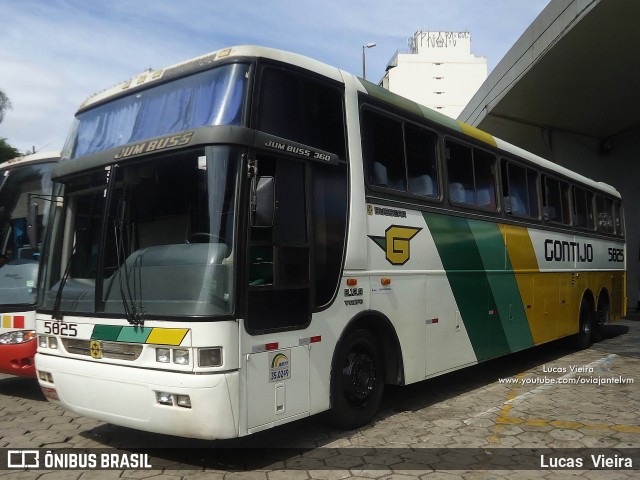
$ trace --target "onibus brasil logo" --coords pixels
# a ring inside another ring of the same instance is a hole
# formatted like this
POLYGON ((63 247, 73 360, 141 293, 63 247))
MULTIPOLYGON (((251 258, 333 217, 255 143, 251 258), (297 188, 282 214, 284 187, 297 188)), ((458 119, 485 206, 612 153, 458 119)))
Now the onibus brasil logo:
POLYGON ((385 231, 385 237, 369 235, 369 238, 384 251, 386 260, 393 265, 404 265, 410 258, 410 240, 414 238, 423 228, 410 227, 395 225, 391 225, 385 231))

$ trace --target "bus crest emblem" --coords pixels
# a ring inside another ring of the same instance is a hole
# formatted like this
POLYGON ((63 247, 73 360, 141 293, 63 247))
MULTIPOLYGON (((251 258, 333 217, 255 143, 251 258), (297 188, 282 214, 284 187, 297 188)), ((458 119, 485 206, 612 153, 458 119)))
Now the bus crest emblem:
POLYGON ((90 354, 92 358, 97 359, 101 359, 102 357, 102 346, 100 341, 95 340, 91 340, 90 345, 90 354))
POLYGON ((404 265, 410 258, 410 240, 416 236, 423 228, 410 227, 395 225, 391 225, 385 231, 385 237, 369 235, 369 238, 384 251, 386 260, 393 265, 404 265))

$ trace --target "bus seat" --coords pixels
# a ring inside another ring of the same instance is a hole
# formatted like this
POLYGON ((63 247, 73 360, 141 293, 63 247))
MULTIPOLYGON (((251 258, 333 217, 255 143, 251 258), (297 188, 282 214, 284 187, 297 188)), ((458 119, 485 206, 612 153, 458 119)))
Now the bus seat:
POLYGON ((371 178, 371 182, 376 185, 384 186, 388 186, 388 181, 387 170, 386 166, 379 162, 373 162, 373 169, 371 178))
POLYGON ((391 188, 398 190, 404 190, 406 189, 405 180, 403 177, 397 177, 396 179, 392 178, 388 180, 388 187, 391 188))
POLYGON ((506 212, 517 215, 527 215, 524 205, 518 196, 512 195, 504 197, 504 207, 506 212))
POLYGON ((421 176, 413 177, 409 178, 409 192, 417 195, 428 196, 434 196, 434 190, 433 181, 430 175, 419 175, 421 176))
POLYGON ((461 183, 457 182, 453 182, 449 184, 449 193, 450 201, 454 203, 466 203, 466 195, 464 187, 461 183))
POLYGON ((557 218, 555 207, 551 206, 544 206, 543 209, 544 220, 556 220, 557 218))
POLYGON ((489 189, 487 188, 481 188, 477 190, 477 205, 481 207, 488 207, 495 208, 495 201, 489 189))

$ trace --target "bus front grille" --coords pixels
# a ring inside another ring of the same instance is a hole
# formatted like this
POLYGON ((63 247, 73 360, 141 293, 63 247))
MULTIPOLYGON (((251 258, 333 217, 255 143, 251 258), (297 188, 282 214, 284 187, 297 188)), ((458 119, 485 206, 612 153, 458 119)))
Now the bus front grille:
POLYGON ((100 357, 93 356, 91 352, 91 340, 62 339, 62 343, 66 351, 72 354, 90 356, 94 358, 106 358, 133 361, 137 359, 142 352, 143 346, 139 345, 116 342, 100 341, 100 357))

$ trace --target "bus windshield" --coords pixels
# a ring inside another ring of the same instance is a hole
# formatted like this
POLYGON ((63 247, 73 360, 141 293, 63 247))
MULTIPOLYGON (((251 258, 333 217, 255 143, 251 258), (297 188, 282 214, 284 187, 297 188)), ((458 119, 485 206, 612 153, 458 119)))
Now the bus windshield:
POLYGON ((82 314, 106 313, 124 316, 133 323, 152 317, 216 316, 230 314, 233 303, 233 233, 236 180, 236 149, 224 146, 215 146, 174 153, 139 162, 133 162, 84 174, 66 181, 62 206, 53 214, 59 217, 51 220, 57 227, 52 239, 53 251, 59 246, 61 254, 49 257, 45 263, 47 282, 43 308, 58 313, 76 312, 82 314))
MULTIPOLYGON (((27 212, 30 199, 39 199, 50 196, 52 188, 51 175, 53 163, 20 166, 3 172, 0 187, 0 303, 6 305, 35 304, 36 296, 36 283, 38 272, 39 253, 32 249, 27 238, 27 212)), ((39 221, 41 225, 46 224, 45 218, 41 214, 39 221)), ((41 211, 47 211, 48 203, 41 211)), ((40 228, 38 232, 42 233, 44 229, 40 228)))
POLYGON ((147 139, 199 127, 215 125, 240 125, 242 121, 243 101, 245 95, 249 65, 245 64, 228 64, 136 92, 79 114, 76 118, 63 152, 64 157, 73 159, 112 148, 147 139))

